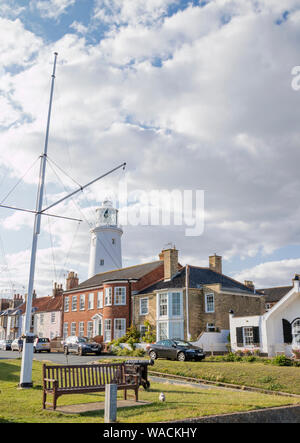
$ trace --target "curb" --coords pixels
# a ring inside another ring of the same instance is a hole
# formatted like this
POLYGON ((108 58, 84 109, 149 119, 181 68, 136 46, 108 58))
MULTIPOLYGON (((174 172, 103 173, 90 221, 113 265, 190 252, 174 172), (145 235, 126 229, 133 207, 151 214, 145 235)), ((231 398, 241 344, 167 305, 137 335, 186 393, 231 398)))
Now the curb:
POLYGON ((300 395, 278 391, 274 391, 268 390, 261 388, 252 387, 233 384, 202 379, 197 378, 187 377, 177 375, 158 372, 150 370, 147 372, 151 375, 158 376, 164 378, 169 378, 180 381, 192 382, 195 383, 212 385, 213 386, 229 388, 247 391, 253 392, 257 392, 271 395, 286 396, 296 398, 300 398, 300 395))

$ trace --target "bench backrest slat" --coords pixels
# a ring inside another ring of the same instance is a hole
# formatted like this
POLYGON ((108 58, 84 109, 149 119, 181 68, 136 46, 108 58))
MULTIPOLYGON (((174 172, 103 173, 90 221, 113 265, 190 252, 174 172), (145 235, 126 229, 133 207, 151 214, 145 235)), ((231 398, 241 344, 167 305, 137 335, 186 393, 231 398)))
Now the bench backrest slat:
MULTIPOLYGON (((79 387, 86 388, 96 386, 103 386, 110 383, 115 382, 118 384, 125 382, 125 367, 123 363, 114 363, 110 364, 83 365, 53 366, 43 365, 43 378, 57 380, 59 388, 66 388, 79 387)), ((46 389, 51 389, 54 383, 43 381, 44 385, 46 389)))

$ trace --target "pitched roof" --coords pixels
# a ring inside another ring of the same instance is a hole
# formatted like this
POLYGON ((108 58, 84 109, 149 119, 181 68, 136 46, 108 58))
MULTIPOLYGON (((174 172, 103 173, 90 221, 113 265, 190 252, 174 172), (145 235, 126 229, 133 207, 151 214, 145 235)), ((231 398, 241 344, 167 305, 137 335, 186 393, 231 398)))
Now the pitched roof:
MULTIPOLYGON (((55 297, 51 296, 43 297, 39 297, 35 298, 32 302, 32 308, 35 308, 35 312, 49 312, 58 311, 62 309, 62 297, 63 296, 59 295, 55 297)), ((21 310, 21 314, 24 314, 26 309, 26 301, 15 310, 21 310)))
MULTIPOLYGON (((254 294, 253 290, 241 283, 223 274, 221 274, 208 268, 189 266, 189 288, 198 288, 204 285, 221 284, 222 289, 227 290, 238 292, 244 292, 248 294, 254 294)), ((138 293, 149 293, 159 289, 176 288, 181 288, 185 287, 185 278, 186 268, 184 267, 169 281, 162 280, 146 288, 138 293)))
POLYGON ((266 303, 275 302, 277 302, 287 294, 293 287, 294 286, 285 286, 281 287, 265 288, 258 290, 264 294, 266 303))
MULTIPOLYGON (((152 271, 159 267, 163 265, 163 261, 159 260, 159 261, 152 262, 133 266, 119 269, 97 274, 89 279, 83 282, 78 286, 69 291, 81 290, 85 288, 102 286, 105 281, 116 280, 138 280, 152 271)), ((68 290, 64 292, 69 292, 68 290)))

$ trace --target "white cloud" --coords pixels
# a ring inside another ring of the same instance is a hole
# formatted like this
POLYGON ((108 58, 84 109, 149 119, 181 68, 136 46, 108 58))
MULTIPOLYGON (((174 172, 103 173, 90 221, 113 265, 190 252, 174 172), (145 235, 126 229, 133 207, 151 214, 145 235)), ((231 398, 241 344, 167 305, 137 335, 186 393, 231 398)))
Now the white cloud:
POLYGON ((45 18, 58 19, 61 15, 66 13, 68 8, 75 4, 76 0, 30 0, 30 6, 37 9, 40 13, 41 17, 45 18))
MULTIPOLYGON (((105 6, 104 19, 116 23, 100 43, 92 45, 81 36, 67 34, 54 44, 42 46, 42 41, 24 28, 20 21, 4 21, 11 46, 2 53, 7 66, 19 58, 27 69, 16 74, 7 73, 1 77, 4 92, 5 123, 17 122, 1 133, 1 144, 7 148, 0 156, 1 165, 10 165, 12 175, 21 176, 25 169, 42 152, 48 104, 53 49, 59 51, 48 154, 81 184, 122 162, 127 160, 130 189, 204 189, 207 218, 204 235, 197 238, 185 238, 183 229, 155 227, 126 227, 123 239, 125 264, 154 258, 165 243, 172 241, 180 249, 181 262, 204 263, 209 254, 216 251, 227 259, 254 257, 261 251, 266 257, 281 246, 300 243, 298 195, 299 183, 298 165, 300 160, 298 112, 300 95, 291 89, 291 67, 298 64, 299 30, 295 25, 296 9, 280 27, 275 23, 287 8, 296 8, 296 2, 262 2, 258 12, 250 1, 213 1, 201 8, 191 6, 171 17, 166 17, 165 12, 170 1, 98 3, 98 16, 105 6), (27 52, 38 54, 30 63, 27 52), (162 67, 154 66, 158 60, 162 67)), ((95 204, 101 200, 103 187, 117 185, 118 173, 94 186, 77 200, 82 206, 95 204)), ((73 254, 72 268, 86 262, 89 234, 87 226, 73 254)), ((68 233, 63 224, 55 232, 55 245, 60 263, 68 233)), ((48 166, 46 179, 57 183, 52 194, 65 191, 48 166)), ((56 209, 67 214, 79 215, 68 205, 56 209)), ((261 274, 259 284, 266 286, 267 274, 261 274)), ((19 218, 15 225, 20 227, 27 222, 19 218)), ((26 183, 33 183, 36 177, 29 175, 26 183)), ((87 218, 92 218, 91 210, 86 209, 87 218)), ((71 26, 81 32, 78 22, 71 26)), ((292 268, 286 268, 285 279, 292 268)), ((251 278, 245 270, 245 279, 251 278)))
POLYGON ((1 49, 0 54, 0 64, 3 68, 7 68, 12 65, 21 66, 28 66, 32 61, 33 57, 41 47, 42 43, 41 39, 31 32, 25 29, 23 24, 20 19, 11 20, 0 17, 0 45, 1 49))
POLYGON ((242 271, 234 275, 234 278, 240 281, 249 280, 253 280, 257 289, 261 288, 265 288, 279 286, 288 286, 292 285, 292 279, 297 272, 300 268, 300 259, 285 259, 287 260, 274 261, 262 263, 251 268, 242 271))
POLYGON ((76 30, 76 32, 83 35, 87 33, 88 31, 88 27, 83 25, 82 23, 75 21, 69 26, 72 28, 76 30))
POLYGON ((139 24, 146 25, 151 25, 157 21, 161 21, 167 12, 167 9, 170 4, 179 3, 178 0, 133 0, 96 0, 94 11, 94 18, 106 23, 109 23, 115 26, 120 25, 129 24, 134 26, 139 24))

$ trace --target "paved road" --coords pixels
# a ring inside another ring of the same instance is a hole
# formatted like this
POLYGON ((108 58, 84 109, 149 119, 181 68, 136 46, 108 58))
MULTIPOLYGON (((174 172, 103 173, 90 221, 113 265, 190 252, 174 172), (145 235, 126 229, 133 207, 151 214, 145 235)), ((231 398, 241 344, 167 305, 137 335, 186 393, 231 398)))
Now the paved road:
MULTIPOLYGON (((39 361, 45 360, 60 364, 84 364, 88 363, 92 361, 104 359, 110 359, 119 358, 114 356, 103 354, 99 356, 91 355, 82 356, 78 356, 74 354, 70 354, 66 356, 62 353, 55 352, 51 353, 47 353, 43 352, 44 353, 37 353, 33 354, 35 359, 39 361)), ((23 355, 18 352, 14 351, 4 351, 0 350, 0 360, 7 359, 14 359, 19 358, 23 355)))

